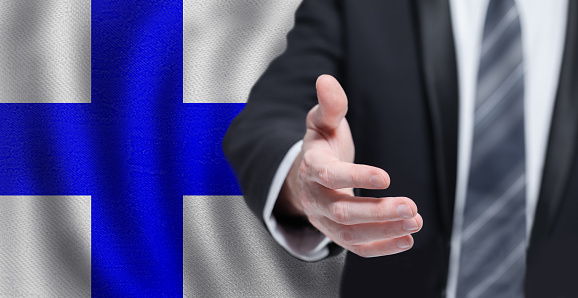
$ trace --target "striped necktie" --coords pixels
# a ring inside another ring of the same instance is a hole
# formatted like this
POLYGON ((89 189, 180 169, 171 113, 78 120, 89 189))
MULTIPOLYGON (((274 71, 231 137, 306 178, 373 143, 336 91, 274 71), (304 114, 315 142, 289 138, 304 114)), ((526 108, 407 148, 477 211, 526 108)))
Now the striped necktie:
POLYGON ((522 53, 521 28, 518 12, 514 0, 490 0, 485 21, 480 58, 475 105, 474 126, 471 162, 463 219, 457 291, 457 297, 523 297, 523 285, 525 269, 526 243, 526 192, 524 118, 524 70, 522 53))

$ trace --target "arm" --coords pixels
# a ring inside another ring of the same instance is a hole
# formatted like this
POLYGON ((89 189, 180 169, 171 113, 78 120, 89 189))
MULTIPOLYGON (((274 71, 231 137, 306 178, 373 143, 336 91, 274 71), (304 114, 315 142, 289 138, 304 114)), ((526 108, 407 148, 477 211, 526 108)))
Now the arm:
POLYGON ((330 1, 305 1, 298 14, 296 26, 289 36, 289 46, 287 52, 275 61, 254 88, 247 107, 233 123, 224 142, 225 150, 240 178, 247 202, 256 214, 260 216, 265 204, 267 190, 275 171, 289 147, 303 137, 303 148, 295 160, 285 180, 273 213, 283 218, 300 218, 311 224, 337 244, 361 256, 368 257, 394 254, 411 248, 413 240, 410 234, 420 230, 423 222, 414 202, 407 198, 364 198, 354 196, 353 188, 382 189, 389 186, 389 177, 385 171, 376 167, 354 164, 354 146, 349 126, 345 117, 348 104, 345 93, 337 81, 331 76, 321 76, 316 82, 316 91, 310 92, 306 85, 311 77, 328 70, 337 72, 341 61, 340 24, 337 4, 330 1), (317 6, 329 10, 327 15, 321 10, 305 10, 317 6), (330 26, 321 21, 328 17, 335 22, 330 26), (292 46, 292 34, 305 39, 294 41, 292 46), (309 17, 300 23, 300 13, 309 17), (262 97, 255 96, 264 90, 262 97), (245 148, 238 147, 245 144, 245 148))
POLYGON ((340 8, 335 0, 304 0, 296 13, 295 25, 287 37, 288 41, 286 51, 271 63, 268 68, 252 89, 246 106, 231 124, 223 142, 223 148, 226 156, 240 182, 246 202, 254 214, 262 218, 266 200, 273 178, 284 156, 294 144, 303 139, 306 130, 305 121, 308 112, 317 102, 315 87, 315 82, 320 73, 327 73, 339 77, 342 57, 342 24, 340 8))
MULTIPOLYGON (((305 217, 291 212, 285 200, 277 200, 277 193, 288 191, 283 182, 288 171, 281 175, 277 175, 281 162, 292 146, 301 141, 305 133, 305 119, 309 110, 316 104, 315 82, 320 73, 328 73, 339 78, 342 56, 342 22, 340 8, 336 0, 305 0, 296 12, 295 26, 287 36, 288 44, 285 53, 273 61, 252 89, 246 107, 232 123, 223 142, 224 151, 239 180, 246 202, 254 214, 261 219, 276 240, 293 255, 305 260, 319 259, 326 255, 327 248, 323 247, 324 252, 317 255, 322 257, 312 259, 306 248, 322 242, 327 238, 310 225, 304 229, 302 224, 305 217), (275 188, 273 178, 277 176, 283 179, 275 188), (301 220, 294 221, 300 216, 301 220)), ((329 245, 333 253, 340 251, 335 245, 329 245)))

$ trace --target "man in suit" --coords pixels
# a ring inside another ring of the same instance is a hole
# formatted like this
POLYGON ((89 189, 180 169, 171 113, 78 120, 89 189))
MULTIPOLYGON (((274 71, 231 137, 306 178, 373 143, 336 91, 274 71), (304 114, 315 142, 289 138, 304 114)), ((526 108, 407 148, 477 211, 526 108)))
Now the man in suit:
POLYGON ((344 249, 348 250, 341 286, 342 296, 375 295, 397 297, 565 297, 577 294, 578 204, 578 160, 576 145, 578 134, 578 5, 577 1, 485 0, 476 1, 442 0, 387 1, 305 0, 297 12, 295 27, 289 35, 287 51, 275 60, 256 84, 242 113, 233 121, 224 141, 224 150, 239 178, 248 206, 261 218, 276 240, 293 255, 305 261, 316 261, 344 249))

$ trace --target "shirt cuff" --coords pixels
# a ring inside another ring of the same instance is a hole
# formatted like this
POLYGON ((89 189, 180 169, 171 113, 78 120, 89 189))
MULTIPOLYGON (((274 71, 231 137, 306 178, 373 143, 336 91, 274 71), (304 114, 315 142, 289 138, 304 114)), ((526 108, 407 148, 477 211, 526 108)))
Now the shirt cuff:
POLYGON ((284 182, 294 162, 301 150, 303 142, 302 140, 293 145, 286 154, 279 166, 271 183, 263 213, 264 221, 269 231, 275 240, 287 251, 295 257, 305 261, 311 262, 321 260, 329 255, 329 250, 327 246, 331 241, 330 239, 313 227, 306 227, 302 229, 291 229, 278 223, 272 213, 274 206, 284 182))

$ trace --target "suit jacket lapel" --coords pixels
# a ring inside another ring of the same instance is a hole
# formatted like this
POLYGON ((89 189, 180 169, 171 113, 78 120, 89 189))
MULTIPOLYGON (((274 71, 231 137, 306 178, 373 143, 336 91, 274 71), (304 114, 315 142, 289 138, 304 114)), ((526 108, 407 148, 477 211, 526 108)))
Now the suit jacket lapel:
POLYGON ((424 80, 432 125, 433 139, 434 144, 440 203, 440 214, 443 220, 442 224, 448 236, 451 235, 455 194, 457 163, 458 107, 458 87, 454 41, 451 23, 449 0, 416 0, 416 10, 417 15, 418 29, 417 33, 420 45, 424 80))
POLYGON ((578 20, 578 1, 569 1, 568 19, 565 45, 556 101, 554 109, 543 174, 541 188, 532 232, 530 249, 534 248, 536 244, 543 242, 551 231, 555 223, 556 216, 561 204, 567 186, 571 168, 576 155, 576 143, 578 139, 578 20))

